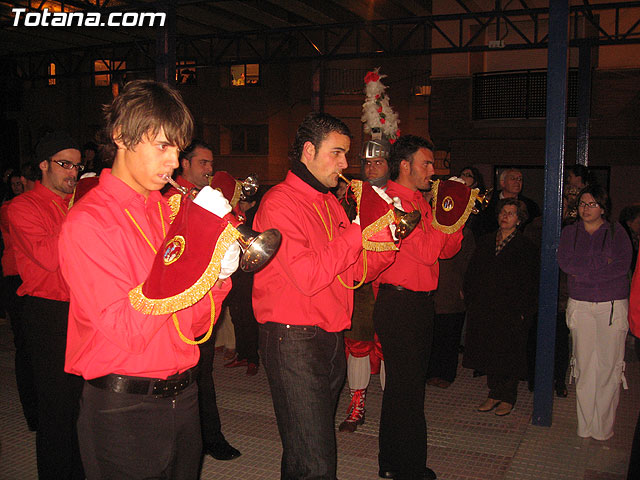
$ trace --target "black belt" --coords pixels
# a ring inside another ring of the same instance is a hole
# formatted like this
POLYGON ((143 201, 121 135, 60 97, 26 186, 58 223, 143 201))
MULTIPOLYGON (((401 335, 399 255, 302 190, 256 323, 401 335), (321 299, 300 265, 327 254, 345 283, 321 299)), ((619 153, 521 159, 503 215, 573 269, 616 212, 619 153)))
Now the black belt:
POLYGON ((148 395, 153 395, 159 397, 166 397, 177 395, 190 385, 195 382, 197 374, 197 365, 181 373, 170 376, 166 380, 162 379, 111 374, 89 380, 88 383, 95 387, 117 393, 122 393, 148 395))
POLYGON ((382 283, 384 284, 380 284, 379 288, 382 289, 392 290, 399 291, 416 294, 422 294, 428 296, 432 296, 435 292, 435 290, 425 292, 421 291, 414 291, 398 285, 390 284, 382 283))

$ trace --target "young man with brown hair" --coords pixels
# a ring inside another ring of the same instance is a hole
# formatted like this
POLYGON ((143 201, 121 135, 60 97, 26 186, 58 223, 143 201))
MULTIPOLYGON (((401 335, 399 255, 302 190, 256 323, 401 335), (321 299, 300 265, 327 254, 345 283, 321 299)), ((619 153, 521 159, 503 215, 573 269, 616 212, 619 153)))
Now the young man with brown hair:
POLYGON ((231 284, 225 280, 237 267, 239 249, 224 217, 232 209, 222 195, 206 186, 194 201, 184 200, 176 216, 159 192, 178 164, 178 152, 190 143, 193 127, 193 118, 177 92, 164 84, 142 80, 129 83, 111 105, 105 107, 106 135, 115 153, 113 168, 102 172, 99 185, 90 191, 72 209, 62 229, 59 243, 61 268, 71 292, 66 370, 85 377, 78 427, 82 457, 88 479, 111 478, 153 478, 196 479, 201 448, 196 377, 199 354, 194 338, 210 332, 231 284))

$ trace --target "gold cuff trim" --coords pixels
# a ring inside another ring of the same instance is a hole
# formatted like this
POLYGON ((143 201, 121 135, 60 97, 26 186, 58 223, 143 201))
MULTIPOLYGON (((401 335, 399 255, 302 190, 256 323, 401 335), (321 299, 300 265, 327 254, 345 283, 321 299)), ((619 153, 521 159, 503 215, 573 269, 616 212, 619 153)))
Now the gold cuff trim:
POLYGON ((452 225, 443 225, 438 222, 436 216, 436 207, 438 200, 438 187, 440 182, 439 180, 432 183, 432 189, 434 201, 432 225, 435 229, 447 234, 451 234, 457 232, 466 222, 475 204, 476 199, 479 193, 479 189, 477 188, 472 189, 469 198, 467 205, 464 211, 458 220, 452 225))
POLYGON ((179 211, 181 206, 182 196, 181 194, 177 193, 168 198, 168 203, 170 210, 169 223, 173 223, 173 222, 179 211))
POLYGON ((240 237, 240 233, 230 224, 228 224, 218 238, 213 254, 209 263, 203 274, 193 285, 182 292, 171 297, 159 299, 152 299, 145 296, 142 292, 143 283, 132 289, 129 293, 130 302, 134 309, 144 314, 159 315, 164 314, 173 313, 191 306, 198 302, 214 285, 218 278, 221 268, 221 261, 230 246, 234 242, 240 237))
POLYGON ((229 202, 233 209, 237 205, 241 197, 242 193, 242 183, 237 180, 235 180, 235 186, 233 196, 231 200, 229 202))
POLYGON ((395 223, 395 216, 393 211, 389 210, 386 214, 382 216, 377 220, 365 228, 362 232, 362 244, 364 249, 370 251, 379 252, 399 250, 397 246, 392 242, 377 242, 368 240, 373 236, 388 227, 390 225, 395 223))

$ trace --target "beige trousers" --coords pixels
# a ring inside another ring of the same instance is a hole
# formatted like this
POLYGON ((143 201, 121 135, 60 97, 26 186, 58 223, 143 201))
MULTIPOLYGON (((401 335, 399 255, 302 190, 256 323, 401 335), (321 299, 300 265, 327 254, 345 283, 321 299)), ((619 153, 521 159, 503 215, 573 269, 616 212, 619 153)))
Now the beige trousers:
POLYGON ((567 309, 567 325, 571 332, 573 347, 573 355, 571 361, 572 370, 571 375, 576 381, 578 428, 577 432, 580 437, 591 437, 597 440, 606 440, 613 436, 613 429, 620 391, 620 384, 627 388, 624 372, 625 364, 624 360, 625 344, 628 327, 627 315, 628 311, 628 299, 599 302, 579 301, 569 298, 567 309))

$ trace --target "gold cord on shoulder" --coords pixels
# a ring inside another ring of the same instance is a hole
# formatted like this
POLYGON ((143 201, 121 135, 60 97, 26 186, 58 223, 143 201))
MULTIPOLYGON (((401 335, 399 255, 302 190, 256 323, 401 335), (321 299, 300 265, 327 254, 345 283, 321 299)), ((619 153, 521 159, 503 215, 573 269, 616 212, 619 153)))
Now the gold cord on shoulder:
MULTIPOLYGON (((321 220, 327 234, 329 241, 332 241, 332 230, 329 229, 332 228, 332 221, 331 216, 327 202, 325 200, 325 205, 327 210, 329 222, 329 228, 327 225, 318 208, 314 203, 312 204, 317 213, 321 220)), ((359 288, 364 282, 366 278, 367 272, 367 265, 366 250, 363 249, 363 276, 360 282, 355 286, 351 287, 346 285, 338 273, 337 277, 340 283, 346 288, 352 290, 359 288)))

